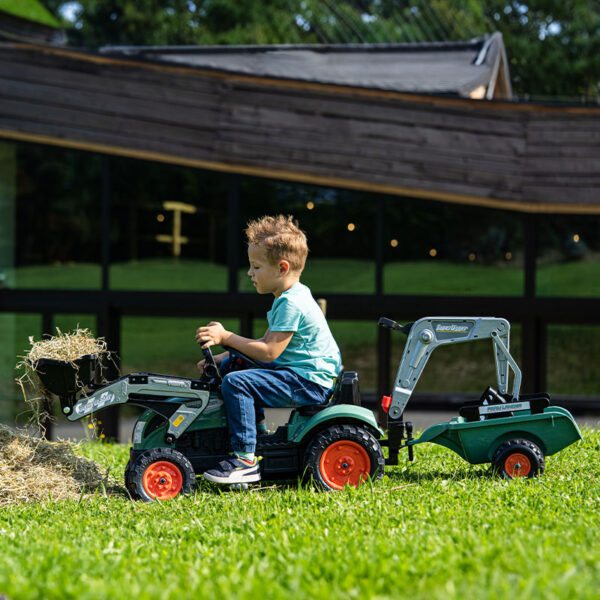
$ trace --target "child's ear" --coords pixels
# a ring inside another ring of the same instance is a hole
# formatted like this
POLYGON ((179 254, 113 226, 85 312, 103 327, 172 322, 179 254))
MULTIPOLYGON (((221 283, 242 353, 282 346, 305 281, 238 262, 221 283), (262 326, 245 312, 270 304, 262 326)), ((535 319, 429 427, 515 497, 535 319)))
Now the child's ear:
POLYGON ((290 265, 288 261, 286 260, 281 260, 279 264, 280 275, 285 276, 289 273, 290 269, 290 265))

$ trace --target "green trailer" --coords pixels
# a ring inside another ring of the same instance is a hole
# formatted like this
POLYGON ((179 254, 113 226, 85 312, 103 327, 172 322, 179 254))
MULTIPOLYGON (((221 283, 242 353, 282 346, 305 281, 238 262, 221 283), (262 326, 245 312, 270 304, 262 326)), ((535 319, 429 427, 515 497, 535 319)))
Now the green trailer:
POLYGON ((560 406, 550 406, 550 399, 547 393, 520 395, 521 371, 509 351, 509 322, 503 319, 488 317, 427 317, 404 327, 389 319, 380 318, 380 325, 406 333, 408 337, 391 396, 384 397, 382 405, 388 416, 388 438, 381 443, 390 447, 386 464, 398 464, 398 451, 405 447, 412 461, 414 445, 429 442, 447 447, 472 464, 491 463, 494 471, 505 477, 533 477, 544 472, 545 458, 558 452, 583 437, 570 412, 560 406), (437 346, 486 339, 493 340, 498 390, 488 386, 479 401, 467 404, 460 409, 459 415, 448 422, 428 427, 417 440, 412 435, 412 424, 404 419, 404 410, 432 352, 437 346), (513 385, 510 394, 508 390, 510 369, 513 373, 513 385))

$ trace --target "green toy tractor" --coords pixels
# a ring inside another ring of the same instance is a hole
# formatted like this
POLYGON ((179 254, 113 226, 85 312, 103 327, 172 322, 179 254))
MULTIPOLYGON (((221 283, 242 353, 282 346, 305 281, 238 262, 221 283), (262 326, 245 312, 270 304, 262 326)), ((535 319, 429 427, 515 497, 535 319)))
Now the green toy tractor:
MULTIPOLYGON (((210 349, 205 349, 206 366, 203 378, 193 379, 150 373, 132 373, 104 385, 93 384, 97 357, 90 355, 78 359, 75 364, 43 358, 36 365, 37 373, 47 390, 59 396, 64 414, 73 422, 112 406, 128 403, 145 409, 135 424, 129 461, 125 474, 125 484, 132 496, 146 501, 171 499, 181 493, 190 493, 195 483, 195 477, 216 466, 231 453, 225 406, 220 392, 221 378, 210 349)), ((330 403, 323 406, 305 406, 293 408, 288 422, 273 433, 258 436, 256 453, 260 458, 261 477, 266 480, 293 479, 306 475, 324 490, 340 490, 346 485, 357 486, 369 479, 377 479, 383 475, 384 459, 379 439, 383 436, 371 410, 361 407, 358 376, 355 372, 343 371, 339 374, 330 403)), ((231 349, 231 362, 240 366, 259 366, 249 358, 231 349)))
MULTIPOLYGON (((308 475, 323 490, 338 490, 380 478, 386 464, 396 466, 400 449, 407 449, 409 461, 414 459, 414 445, 430 442, 447 447, 472 464, 491 463, 494 471, 507 478, 532 477, 543 473, 546 458, 581 438, 581 434, 570 413, 562 407, 551 406, 547 393, 520 395, 521 371, 509 351, 509 323, 504 319, 489 317, 426 317, 404 327, 389 319, 380 318, 379 325, 400 331, 408 336, 391 395, 383 398, 382 407, 387 414, 387 438, 379 427, 372 411, 361 406, 357 372, 340 372, 330 403, 323 406, 293 407, 288 422, 273 433, 259 436, 256 451, 260 459, 261 477, 266 480, 292 479, 308 475), (479 401, 462 406, 459 416, 426 429, 418 439, 414 439, 412 424, 404 419, 404 409, 433 350, 442 345, 487 339, 493 342, 498 392, 489 386, 479 401), (508 391, 510 369, 513 374, 512 392, 508 391), (389 457, 384 460, 382 446, 389 447, 389 457)), ((221 377, 210 349, 205 349, 206 366, 202 379, 192 379, 149 373, 132 373, 102 386, 93 382, 97 356, 85 356, 72 363, 43 358, 36 363, 37 372, 46 389, 59 396, 64 413, 70 421, 75 421, 111 406, 127 403, 145 408, 134 427, 130 459, 125 471, 125 484, 132 496, 147 501, 168 499, 192 491, 196 476, 215 467, 231 453, 224 401, 220 393, 221 377)), ((234 368, 261 367, 237 351, 229 350, 234 368)))

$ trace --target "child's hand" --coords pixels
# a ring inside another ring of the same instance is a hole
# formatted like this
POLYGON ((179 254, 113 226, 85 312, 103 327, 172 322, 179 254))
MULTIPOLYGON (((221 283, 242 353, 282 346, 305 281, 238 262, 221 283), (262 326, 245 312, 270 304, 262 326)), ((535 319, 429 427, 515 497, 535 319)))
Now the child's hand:
MULTIPOLYGON (((215 356, 214 357, 215 363, 219 366, 223 360, 229 356, 229 352, 227 351, 215 356)), ((200 371, 203 375, 206 362, 205 358, 197 363, 197 367, 200 371)))
POLYGON ((219 345, 226 341, 231 334, 218 322, 211 322, 206 326, 198 328, 196 335, 196 339, 197 343, 202 345, 202 348, 207 348, 213 345, 219 345))

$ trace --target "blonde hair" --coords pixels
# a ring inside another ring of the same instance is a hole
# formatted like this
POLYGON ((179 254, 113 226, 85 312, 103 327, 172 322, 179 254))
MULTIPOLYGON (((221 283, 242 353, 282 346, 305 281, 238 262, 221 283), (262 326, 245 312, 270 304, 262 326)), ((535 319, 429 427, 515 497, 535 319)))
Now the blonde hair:
POLYGON ((281 260, 285 260, 289 262, 291 270, 299 272, 303 270, 308 253, 307 239, 305 233, 299 228, 298 223, 292 216, 276 215, 278 216, 264 216, 259 219, 248 222, 245 232, 248 240, 248 244, 264 248, 269 261, 274 264, 281 260))

